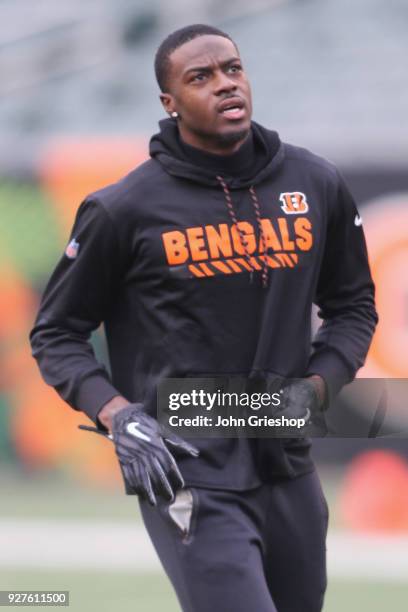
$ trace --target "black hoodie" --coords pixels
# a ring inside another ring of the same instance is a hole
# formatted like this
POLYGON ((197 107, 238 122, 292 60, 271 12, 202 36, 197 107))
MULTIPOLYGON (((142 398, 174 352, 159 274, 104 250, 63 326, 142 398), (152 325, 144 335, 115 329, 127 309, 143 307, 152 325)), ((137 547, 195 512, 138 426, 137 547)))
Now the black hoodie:
MULTIPOLYGON (((72 407, 83 411, 96 422, 99 409, 116 394, 144 403, 150 414, 155 414, 155 390, 162 377, 221 375, 275 375, 299 378, 313 373, 323 376, 333 393, 352 379, 364 361, 377 320, 372 283, 361 222, 355 204, 335 166, 305 150, 280 142, 277 134, 253 122, 251 136, 234 159, 205 154, 181 143, 175 120, 163 120, 150 145, 151 158, 120 181, 88 196, 79 208, 68 247, 47 285, 31 338, 33 353, 44 377, 72 407), (111 374, 95 359, 88 336, 103 322, 106 330, 111 374), (323 322, 311 346, 311 304, 317 303, 323 322)), ((199 459, 178 457, 187 484, 236 489, 250 488, 273 476, 295 476, 313 468, 308 452, 309 441, 273 440, 215 439, 194 441, 203 450, 199 459)))

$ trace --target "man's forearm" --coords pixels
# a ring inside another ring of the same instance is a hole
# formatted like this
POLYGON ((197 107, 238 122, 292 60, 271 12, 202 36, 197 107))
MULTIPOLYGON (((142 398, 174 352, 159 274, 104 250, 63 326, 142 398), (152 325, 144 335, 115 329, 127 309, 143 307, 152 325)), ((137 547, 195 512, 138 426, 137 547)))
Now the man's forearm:
POLYGON ((115 396, 108 402, 104 405, 98 413, 97 418, 100 423, 111 433, 112 427, 112 419, 115 414, 129 404, 130 402, 122 396, 115 396))
POLYGON ((321 376, 317 375, 312 375, 308 377, 313 383, 315 387, 319 399, 320 405, 320 407, 324 406, 325 403, 327 398, 326 397, 326 384, 324 380, 321 376))

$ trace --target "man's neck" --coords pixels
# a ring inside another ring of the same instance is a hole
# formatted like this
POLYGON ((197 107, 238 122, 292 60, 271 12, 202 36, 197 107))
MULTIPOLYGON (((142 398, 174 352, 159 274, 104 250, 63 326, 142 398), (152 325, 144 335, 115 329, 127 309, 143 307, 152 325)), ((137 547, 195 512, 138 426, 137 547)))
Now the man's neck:
POLYGON ((222 174, 228 176, 241 176, 248 173, 255 163, 255 159, 254 140, 251 132, 249 137, 243 142, 238 150, 229 154, 222 154, 209 152, 206 150, 198 148, 184 142, 179 134, 179 143, 184 156, 185 161, 211 172, 215 174, 222 174))
POLYGON ((237 141, 228 143, 228 141, 223 142, 222 138, 218 141, 200 138, 194 136, 189 133, 185 133, 181 126, 179 126, 179 134, 182 142, 201 151, 212 155, 225 156, 232 155, 237 152, 248 139, 251 132, 250 130, 237 141))

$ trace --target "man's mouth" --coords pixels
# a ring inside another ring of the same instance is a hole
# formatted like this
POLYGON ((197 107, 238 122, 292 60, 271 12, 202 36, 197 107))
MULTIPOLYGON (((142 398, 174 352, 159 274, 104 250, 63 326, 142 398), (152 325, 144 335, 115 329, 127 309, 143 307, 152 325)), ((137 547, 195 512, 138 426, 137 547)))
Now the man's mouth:
POLYGON ((220 103, 218 107, 218 112, 226 118, 230 120, 237 120, 242 119, 245 115, 245 107, 244 102, 241 98, 233 98, 227 99, 220 103))

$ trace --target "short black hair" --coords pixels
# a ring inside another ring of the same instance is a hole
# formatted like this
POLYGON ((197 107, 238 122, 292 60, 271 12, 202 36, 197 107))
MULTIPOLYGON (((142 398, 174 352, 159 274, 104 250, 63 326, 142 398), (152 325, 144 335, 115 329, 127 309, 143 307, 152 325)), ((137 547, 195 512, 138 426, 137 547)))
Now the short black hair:
POLYGON ((168 86, 167 79, 170 63, 170 55, 178 48, 184 44, 200 36, 207 35, 214 35, 223 37, 228 39, 236 46, 234 42, 229 35, 215 27, 203 24, 193 24, 176 30, 166 37, 159 47, 156 53, 154 66, 157 81, 162 92, 165 92, 168 86))

